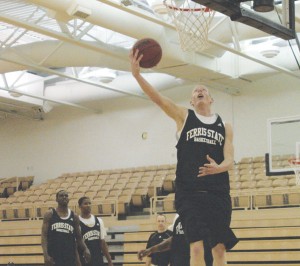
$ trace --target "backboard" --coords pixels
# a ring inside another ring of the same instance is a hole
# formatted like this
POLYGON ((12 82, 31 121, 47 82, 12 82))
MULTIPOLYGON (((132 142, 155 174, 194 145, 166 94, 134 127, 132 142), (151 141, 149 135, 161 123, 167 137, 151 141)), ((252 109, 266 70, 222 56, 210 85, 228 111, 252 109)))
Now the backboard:
POLYGON ((294 174, 293 170, 290 166, 288 162, 289 159, 294 158, 300 159, 300 115, 297 116, 274 118, 267 120, 268 140, 268 152, 266 156, 266 169, 268 175, 283 175, 294 174))
POLYGON ((274 0, 274 10, 267 12, 258 12, 253 9, 253 3, 260 0, 253 1, 233 0, 191 0, 197 3, 208 7, 216 11, 224 14, 230 17, 232 21, 237 21, 245 24, 252 27, 256 28, 269 34, 285 40, 295 39, 295 0, 286 0, 278 1, 274 0))

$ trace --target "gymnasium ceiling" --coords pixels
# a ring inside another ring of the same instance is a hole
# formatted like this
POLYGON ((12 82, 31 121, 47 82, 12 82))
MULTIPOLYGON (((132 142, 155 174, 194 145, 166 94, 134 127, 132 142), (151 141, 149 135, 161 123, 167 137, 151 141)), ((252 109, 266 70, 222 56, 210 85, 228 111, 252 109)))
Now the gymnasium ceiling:
MULTIPOLYGON (((216 12, 209 33, 210 48, 200 52, 183 52, 180 46, 178 34, 172 21, 165 12, 161 0, 18 0, 0 0, 0 118, 18 117, 32 119, 43 119, 45 113, 60 105, 83 109, 89 112, 98 112, 96 102, 122 96, 144 97, 129 71, 128 54, 135 41, 145 37, 157 39, 163 48, 163 58, 157 67, 142 71, 146 78, 161 91, 180 86, 189 86, 200 81, 207 85, 237 96, 246 88, 263 78, 281 73, 288 79, 300 79, 299 64, 300 55, 296 40, 286 41, 238 22, 234 22, 224 15, 216 12)), ((296 33, 300 33, 300 1, 296 1, 296 33)), ((276 12, 282 12, 279 5, 276 12)))

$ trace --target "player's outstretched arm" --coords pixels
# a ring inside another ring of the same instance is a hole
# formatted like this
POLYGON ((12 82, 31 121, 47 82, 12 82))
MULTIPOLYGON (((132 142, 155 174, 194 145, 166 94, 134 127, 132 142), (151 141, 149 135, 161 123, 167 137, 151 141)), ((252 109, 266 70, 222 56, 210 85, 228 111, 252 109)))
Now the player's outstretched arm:
POLYGON ((171 249, 171 245, 173 237, 169 237, 169 238, 158 244, 149 248, 144 250, 140 250, 137 255, 139 260, 142 260, 144 257, 148 256, 153 253, 162 252, 166 251, 171 249))
POLYGON ((187 109, 174 103, 172 100, 164 96, 154 88, 151 84, 146 81, 140 73, 140 67, 139 63, 143 55, 138 56, 138 51, 137 49, 133 55, 133 51, 131 51, 130 56, 131 70, 133 75, 146 95, 166 113, 170 117, 176 122, 178 130, 181 130, 183 124, 187 114, 187 109))

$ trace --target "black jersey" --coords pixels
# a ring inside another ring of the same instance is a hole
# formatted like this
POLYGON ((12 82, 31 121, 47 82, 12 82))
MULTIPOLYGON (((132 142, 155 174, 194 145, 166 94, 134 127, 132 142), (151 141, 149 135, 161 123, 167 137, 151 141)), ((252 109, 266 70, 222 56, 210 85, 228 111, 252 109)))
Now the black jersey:
POLYGON ((200 191, 221 191, 229 194, 229 177, 228 172, 201 177, 196 177, 199 173, 199 168, 208 162, 206 156, 208 155, 219 164, 224 160, 223 150, 225 141, 225 127, 219 115, 214 124, 206 124, 200 121, 193 110, 188 110, 188 115, 186 120, 178 142, 176 146, 177 150, 177 161, 178 159, 176 174, 176 189, 183 192, 200 191))
POLYGON ((85 225, 81 220, 80 223, 81 231, 83 239, 85 243, 90 251, 91 255, 91 259, 90 263, 85 263, 81 255, 81 261, 82 265, 89 266, 104 266, 102 250, 100 244, 101 244, 100 239, 101 241, 101 229, 99 220, 94 215, 95 221, 95 223, 93 227, 92 227, 85 225))
POLYGON ((55 266, 75 266, 75 243, 74 220, 74 215, 73 210, 67 219, 60 218, 55 209, 52 209, 53 213, 49 223, 47 239, 48 237, 48 254, 53 258, 55 262, 55 266))
MULTIPOLYGON (((169 265, 170 261, 170 255, 171 257, 170 251, 166 251, 164 252, 154 253, 148 256, 152 257, 151 258, 151 263, 152 265, 165 266, 169 265)), ((145 248, 149 248, 158 244, 162 242, 172 236, 172 232, 170 230, 166 230, 166 231, 161 233, 157 232, 152 233, 149 238, 147 243, 147 247, 145 248)))

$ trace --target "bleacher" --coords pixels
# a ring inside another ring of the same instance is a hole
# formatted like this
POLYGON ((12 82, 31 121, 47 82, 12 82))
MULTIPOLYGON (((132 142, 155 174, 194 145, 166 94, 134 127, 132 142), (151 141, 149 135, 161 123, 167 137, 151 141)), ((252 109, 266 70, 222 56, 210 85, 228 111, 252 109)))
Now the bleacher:
MULTIPOLYGON (((233 212, 232 223, 232 227, 240 241, 231 251, 227 253, 227 260, 229 265, 247 265, 258 266, 266 265, 270 266, 279 265, 284 265, 289 266, 300 265, 300 214, 291 208, 277 209, 249 210, 238 210, 233 212)), ((0 265, 6 265, 9 261, 13 261, 17 265, 43 265, 43 259, 40 239, 42 220, 28 220, 26 221, 10 221, 2 223, 0 229, 0 265)), ((114 265, 132 266, 145 264, 137 259, 137 251, 144 248, 149 235, 155 230, 155 215, 146 218, 131 219, 119 221, 112 217, 104 217, 103 219, 105 224, 108 229, 108 235, 106 239, 113 261, 114 265)), ((169 223, 172 221, 174 214, 167 214, 169 223)))
MULTIPOLYGON (((91 197, 92 203, 92 213, 103 218, 109 230, 107 242, 114 261, 114 265, 141 265, 136 256, 137 249, 144 248, 150 232, 154 230, 154 213, 163 212, 172 218, 174 214, 175 164, 144 167, 67 173, 38 185, 29 183, 23 188, 20 183, 23 178, 16 178, 9 181, 14 187, 14 193, 7 195, 8 179, 0 180, 1 187, 5 187, 0 203, 0 265, 6 265, 10 260, 19 265, 44 265, 40 243, 41 220, 44 214, 49 208, 57 205, 55 198, 57 191, 64 189, 68 191, 70 200, 69 207, 78 213, 77 201, 83 195, 91 197), (131 219, 135 215, 141 215, 147 219, 131 219)), ((229 171, 233 212, 232 227, 241 241, 233 250, 228 253, 228 264, 241 265, 300 265, 300 215, 297 211, 300 205, 300 187, 295 185, 295 176, 267 176, 265 172, 264 157, 248 157, 235 164, 233 169, 229 171)), ((287 158, 278 158, 278 164, 288 166, 287 158)))

